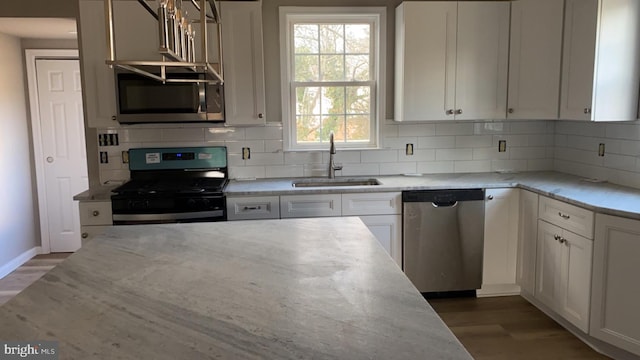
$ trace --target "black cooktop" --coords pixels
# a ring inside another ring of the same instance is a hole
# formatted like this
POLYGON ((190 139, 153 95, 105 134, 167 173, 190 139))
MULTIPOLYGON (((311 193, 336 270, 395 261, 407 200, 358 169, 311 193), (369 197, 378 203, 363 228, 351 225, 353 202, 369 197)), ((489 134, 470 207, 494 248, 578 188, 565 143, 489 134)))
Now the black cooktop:
POLYGON ((167 195, 190 194, 208 194, 221 193, 229 179, 223 178, 185 178, 181 179, 171 178, 166 179, 144 180, 138 180, 134 179, 113 190, 114 193, 121 195, 133 194, 142 195, 149 194, 147 195, 160 194, 167 195))

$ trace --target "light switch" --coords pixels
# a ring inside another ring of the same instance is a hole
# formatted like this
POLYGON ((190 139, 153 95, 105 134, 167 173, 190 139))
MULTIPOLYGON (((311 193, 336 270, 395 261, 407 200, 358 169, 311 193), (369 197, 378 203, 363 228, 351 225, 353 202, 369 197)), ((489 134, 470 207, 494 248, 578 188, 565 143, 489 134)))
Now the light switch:
POLYGON ((250 148, 248 147, 243 147, 242 150, 242 159, 245 160, 250 159, 250 148))
POLYGON ((499 140, 499 144, 498 151, 501 152, 506 152, 506 140, 499 140))

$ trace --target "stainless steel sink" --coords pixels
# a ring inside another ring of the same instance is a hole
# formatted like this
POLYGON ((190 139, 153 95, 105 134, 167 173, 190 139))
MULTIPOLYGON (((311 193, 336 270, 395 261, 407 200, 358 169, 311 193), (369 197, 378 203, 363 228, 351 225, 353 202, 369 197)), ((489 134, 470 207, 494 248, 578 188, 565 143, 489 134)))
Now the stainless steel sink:
POLYGON ((377 179, 373 178, 361 179, 363 178, 344 178, 340 179, 311 179, 297 180, 292 183, 293 187, 334 187, 357 186, 371 186, 380 185, 380 183, 377 179))

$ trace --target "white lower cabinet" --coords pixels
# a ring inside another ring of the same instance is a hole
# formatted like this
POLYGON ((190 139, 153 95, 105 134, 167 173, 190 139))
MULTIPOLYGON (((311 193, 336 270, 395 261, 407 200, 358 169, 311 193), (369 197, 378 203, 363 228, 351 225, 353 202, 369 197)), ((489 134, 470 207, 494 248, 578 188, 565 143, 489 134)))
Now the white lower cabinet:
POLYGON ((95 236, 100 234, 109 226, 113 225, 111 201, 80 201, 79 206, 81 230, 81 240, 83 244, 90 240, 95 236))
POLYGON ((367 216, 360 216, 360 218, 363 222, 376 237, 377 239, 390 256, 391 256, 398 266, 402 266, 402 240, 401 223, 402 225, 401 215, 371 215, 367 216))
POLYGON ((227 207, 227 216, 228 220, 241 220, 264 219, 280 219, 280 200, 278 196, 266 196, 252 197, 229 197, 226 199, 227 207))
POLYGON ((94 238, 95 236, 100 234, 104 232, 105 230, 109 225, 102 225, 98 226, 81 226, 81 241, 83 246, 87 241, 88 241, 94 238))
POLYGON ((640 221, 612 216, 597 214, 596 219, 594 250, 591 319, 589 334, 594 337, 640 356, 640 282, 638 278, 640 271, 640 221))
POLYGON ((538 219, 538 195, 532 192, 525 190, 520 190, 519 226, 518 231, 518 248, 516 276, 516 283, 520 286, 521 292, 527 295, 533 295, 535 286, 536 247, 538 219))
POLYGON ((515 188, 507 188, 503 189, 486 189, 483 269, 483 277, 482 288, 477 292, 478 296, 488 296, 511 295, 519 294, 520 290, 516 282, 516 269, 518 238, 519 208, 519 190, 515 188))
POLYGON ((286 195, 280 196, 280 210, 281 218, 296 218, 319 217, 329 217, 334 216, 339 217, 342 215, 341 202, 341 194, 312 194, 310 195, 286 195))
POLYGON ((590 298, 591 290, 592 246, 592 240, 583 237, 539 219, 538 228, 538 238, 535 298, 560 315, 584 332, 588 332, 589 326, 590 298))

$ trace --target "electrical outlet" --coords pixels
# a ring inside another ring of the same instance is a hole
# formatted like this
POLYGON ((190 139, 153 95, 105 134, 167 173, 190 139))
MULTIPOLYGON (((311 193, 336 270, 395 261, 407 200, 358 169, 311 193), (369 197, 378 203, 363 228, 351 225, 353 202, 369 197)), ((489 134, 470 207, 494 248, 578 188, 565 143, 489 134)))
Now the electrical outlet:
POLYGON ((604 143, 600 143, 598 149, 598 156, 600 157, 604 157, 605 155, 605 145, 604 143))
POLYGON ((499 144, 498 149, 499 152, 506 152, 506 140, 499 140, 499 144))
POLYGON ((406 150, 405 152, 407 156, 408 156, 414 155, 414 148, 413 144, 409 143, 407 144, 406 145, 406 150))
POLYGON ((100 158, 100 164, 105 164, 109 163, 108 157, 108 153, 106 152, 99 152, 100 158))
POLYGON ((129 151, 122 151, 122 163, 125 164, 129 163, 129 151))
POLYGON ((242 159, 245 160, 250 159, 250 148, 248 147, 243 147, 242 150, 242 159))

